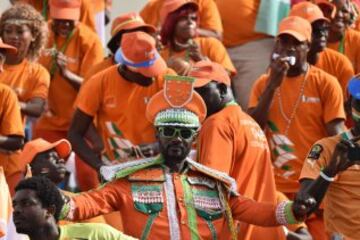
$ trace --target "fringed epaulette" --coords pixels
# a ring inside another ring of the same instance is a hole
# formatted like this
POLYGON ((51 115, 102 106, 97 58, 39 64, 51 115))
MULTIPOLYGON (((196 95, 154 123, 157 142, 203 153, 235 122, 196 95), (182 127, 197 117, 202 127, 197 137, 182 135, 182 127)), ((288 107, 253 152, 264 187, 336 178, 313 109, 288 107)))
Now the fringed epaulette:
POLYGON ((191 170, 193 170, 198 171, 215 179, 223 183, 224 185, 230 193, 235 195, 238 196, 239 194, 237 191, 237 185, 235 179, 231 177, 225 173, 208 167, 201 164, 189 158, 186 159, 186 160, 191 170))
POLYGON ((163 168, 159 167, 148 167, 150 168, 142 169, 133 173, 128 176, 128 180, 132 182, 163 182, 167 179, 165 179, 165 174, 163 168))
POLYGON ((126 177, 138 171, 154 165, 161 164, 164 160, 160 157, 151 157, 153 158, 148 158, 130 161, 110 166, 105 166, 101 167, 100 172, 103 179, 107 181, 111 181, 117 179, 126 177))

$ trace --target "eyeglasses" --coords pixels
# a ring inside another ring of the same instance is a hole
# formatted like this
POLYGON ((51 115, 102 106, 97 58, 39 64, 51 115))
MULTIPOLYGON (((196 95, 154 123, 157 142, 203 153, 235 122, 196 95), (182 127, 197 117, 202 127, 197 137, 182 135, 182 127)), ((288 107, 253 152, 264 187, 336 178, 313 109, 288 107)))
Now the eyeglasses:
POLYGON ((178 128, 174 127, 164 126, 165 127, 160 127, 158 128, 161 136, 167 138, 172 138, 176 136, 180 136, 182 139, 187 140, 191 139, 192 137, 196 135, 197 131, 193 129, 183 128, 178 128))

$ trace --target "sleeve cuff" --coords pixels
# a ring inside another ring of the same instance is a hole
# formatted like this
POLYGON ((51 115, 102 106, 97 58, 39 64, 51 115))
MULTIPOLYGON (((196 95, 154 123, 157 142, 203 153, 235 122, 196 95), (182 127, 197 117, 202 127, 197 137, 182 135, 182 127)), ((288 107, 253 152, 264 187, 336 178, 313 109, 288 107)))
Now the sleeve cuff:
POLYGON ((292 201, 283 201, 277 205, 276 212, 276 219, 278 223, 282 225, 295 224, 299 223, 296 219, 292 211, 292 207, 293 203, 292 201))

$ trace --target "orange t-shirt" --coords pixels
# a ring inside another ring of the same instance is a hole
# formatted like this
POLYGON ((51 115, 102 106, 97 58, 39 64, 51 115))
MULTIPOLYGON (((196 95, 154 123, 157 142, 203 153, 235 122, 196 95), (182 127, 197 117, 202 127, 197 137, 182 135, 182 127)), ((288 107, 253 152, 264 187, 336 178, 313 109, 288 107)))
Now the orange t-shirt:
MULTIPOLYGON (((90 28, 95 32, 96 30, 95 26, 94 9, 92 5, 92 0, 81 0, 80 18, 80 22, 81 22, 86 25, 90 28)), ((44 9, 44 1, 42 0, 20 0, 20 1, 31 5, 44 16, 45 11, 47 13, 45 17, 47 20, 49 13, 49 8, 44 9)))
MULTIPOLYGON (((202 126, 198 139, 198 161, 202 164, 214 169, 227 173, 237 181, 239 193, 260 202, 265 202, 276 203, 276 191, 275 184, 271 162, 270 152, 265 135, 259 126, 252 118, 242 111, 240 106, 236 105, 230 105, 206 119, 202 126)), ((266 228, 258 227, 244 223, 240 223, 239 239, 285 239, 284 233, 282 227, 274 228, 266 228)))
MULTIPOLYGON (((63 131, 67 131, 73 114, 73 104, 77 96, 77 92, 68 81, 61 76, 58 69, 52 78, 49 91, 48 108, 41 118, 39 120, 37 124, 38 129, 63 131)), ((73 35, 64 53, 68 58, 68 69, 79 76, 84 77, 86 72, 93 66, 102 60, 104 56, 102 45, 96 34, 80 22, 76 27, 73 35)), ((45 66, 50 72, 53 62, 52 56, 45 56, 45 55, 40 58, 39 62, 45 66)), ((60 50, 65 41, 65 38, 56 38, 56 45, 60 50)), ((54 45, 54 36, 52 33, 48 42, 48 48, 52 48, 54 45)))
POLYGON ((14 90, 17 95, 20 102, 27 102, 34 98, 41 98, 47 101, 50 82, 50 76, 47 70, 41 65, 37 63, 31 62, 25 59, 22 63, 15 65, 4 65, 4 71, 0 75, 0 83, 6 84, 14 90))
MULTIPOLYGON (((359 181, 360 177, 360 165, 355 165, 337 175, 335 181, 330 184, 324 199, 324 218, 326 230, 330 236, 334 233, 339 233, 344 236, 346 240, 351 240, 359 239, 360 233, 360 208, 358 208, 360 196, 360 185, 359 181)), ((300 179, 316 179, 319 175, 320 170, 329 164, 336 145, 342 139, 353 139, 350 130, 339 135, 322 139, 316 142, 305 161, 301 172, 300 179)))
POLYGON ((115 63, 113 57, 114 56, 110 56, 108 57, 107 57, 100 62, 91 67, 86 73, 84 78, 85 82, 87 80, 99 72, 100 72, 114 65, 115 65, 115 63))
POLYGON ((328 43, 328 47, 334 50, 342 53, 346 56, 348 57, 352 64, 353 65, 355 74, 356 74, 360 73, 360 32, 350 28, 348 28, 345 32, 344 40, 343 45, 343 49, 341 49, 341 44, 340 42, 332 43, 328 43))
MULTIPOLYGON (((212 61, 220 64, 227 70, 233 74, 236 74, 236 70, 223 44, 218 40, 214 38, 199 37, 194 39, 194 40, 200 48, 201 54, 206 57, 207 57, 212 61)), ((175 56, 183 58, 188 61, 193 61, 187 56, 187 52, 186 50, 179 52, 175 52, 171 51, 169 47, 165 47, 167 48, 162 49, 160 53, 163 58, 167 61, 170 57, 175 56)))
MULTIPOLYGON (((18 136, 24 136, 24 130, 21 118, 20 107, 18 103, 17 97, 14 91, 9 87, 5 85, 0 83, 0 135, 5 136, 15 135, 18 136)), ((23 166, 20 162, 19 155, 19 151, 0 151, 0 166, 3 167, 6 177, 23 170, 23 166)))
MULTIPOLYGON (((199 17, 200 23, 199 27, 205 29, 209 29, 221 33, 223 32, 222 24, 219 12, 215 3, 214 0, 194 0, 199 6, 199 17)), ((160 10, 165 0, 150 0, 142 10, 141 9, 140 15, 146 23, 150 24, 159 28, 160 28, 160 10)))
MULTIPOLYGON (((300 91, 304 81, 304 75, 296 77, 285 77, 280 87, 274 94, 273 101, 268 114, 268 124, 266 132, 272 155, 272 159, 275 171, 275 177, 277 190, 286 193, 292 193, 297 192, 299 185, 298 180, 306 154, 314 142, 322 138, 327 136, 326 124, 336 119, 345 119, 345 114, 343 104, 343 99, 341 87, 335 78, 327 73, 313 66, 311 66, 308 72, 305 83, 303 95, 298 102, 300 91), (296 112, 286 134, 286 130, 288 123, 284 118, 283 114, 290 118, 298 101, 296 112), (280 109, 284 109, 282 114, 280 109), (281 93, 277 92, 280 88, 281 93)), ((265 74, 258 79, 253 86, 250 98, 249 108, 256 107, 262 94, 266 87, 269 75, 265 74)))
POLYGON ((97 13, 104 11, 105 9, 106 3, 105 5, 105 0, 90 0, 92 1, 92 5, 94 9, 94 12, 97 13))
POLYGON ((320 53, 319 58, 315 65, 315 66, 336 77, 343 91, 343 95, 345 99, 347 95, 347 88, 348 82, 354 75, 354 70, 352 65, 348 58, 342 54, 331 49, 327 48, 325 50, 320 53))
POLYGON ((260 0, 216 0, 217 5, 220 13, 224 30, 223 37, 223 42, 226 47, 233 47, 244 44, 248 42, 268 37, 266 34, 258 33, 255 32, 255 27, 258 10, 260 4, 260 0))
MULTIPOLYGON (((178 232, 180 239, 192 239, 192 233, 198 230, 199 235, 194 235, 199 239, 214 239, 213 234, 220 240, 226 240, 230 239, 223 207, 220 203, 219 195, 217 190, 215 180, 199 172, 190 170, 185 174, 173 173, 153 175, 154 171, 160 172, 162 168, 140 170, 125 178, 112 181, 100 188, 89 192, 80 194, 72 198, 73 207, 69 215, 73 221, 80 220, 118 210, 124 220, 124 233, 139 239, 144 232, 149 217, 153 216, 154 220, 150 227, 147 239, 171 239, 171 235, 178 232), (189 220, 189 209, 193 210, 194 217, 196 221, 196 229, 192 229, 189 220), (190 207, 185 203, 186 189, 192 192, 192 202, 189 203, 190 207)), ((276 205, 268 203, 259 203, 240 195, 236 197, 231 197, 229 203, 234 220, 242 221, 265 226, 273 226, 277 225, 275 214, 276 205)))
MULTIPOLYGON (((144 87, 126 80, 119 74, 117 65, 105 70, 86 81, 79 93, 76 104, 78 109, 87 114, 96 118, 99 133, 102 137, 106 151, 105 157, 110 160, 117 160, 122 161, 133 158, 127 153, 133 150, 139 144, 152 143, 156 141, 153 125, 146 119, 145 115, 147 103, 152 96, 163 88, 163 77, 159 77, 148 87, 144 87)), ((167 74, 175 74, 172 70, 168 69, 167 74)))

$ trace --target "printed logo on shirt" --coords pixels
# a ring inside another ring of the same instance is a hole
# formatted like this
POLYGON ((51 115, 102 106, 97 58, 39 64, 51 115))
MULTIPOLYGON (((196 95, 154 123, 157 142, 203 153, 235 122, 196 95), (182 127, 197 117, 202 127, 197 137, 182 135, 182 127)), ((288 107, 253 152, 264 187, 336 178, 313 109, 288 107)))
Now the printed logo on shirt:
POLYGON ((315 144, 310 151, 310 152, 307 158, 314 160, 318 160, 320 157, 321 152, 323 151, 323 147, 319 144, 315 144))
POLYGON ((107 96, 106 98, 105 96, 104 103, 105 107, 110 108, 115 108, 116 106, 116 97, 114 96, 107 96))
POLYGON ((310 97, 303 95, 302 98, 302 102, 307 103, 320 103, 320 98, 316 97, 310 97))

